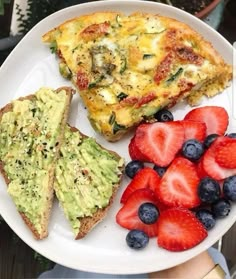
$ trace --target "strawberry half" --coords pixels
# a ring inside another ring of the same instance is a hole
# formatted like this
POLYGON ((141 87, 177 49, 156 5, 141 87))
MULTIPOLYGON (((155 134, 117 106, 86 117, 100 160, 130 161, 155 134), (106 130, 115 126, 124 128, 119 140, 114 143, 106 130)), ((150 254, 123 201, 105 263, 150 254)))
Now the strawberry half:
POLYGON ((224 135, 228 125, 228 114, 226 110, 222 107, 214 106, 206 106, 202 107, 196 108, 187 113, 185 117, 184 116, 184 120, 189 120, 193 121, 204 122, 205 123, 207 128, 206 133, 206 135, 213 134, 224 135))
POLYGON ((197 165, 197 172, 200 179, 205 177, 209 175, 205 172, 205 171, 203 167, 203 161, 204 160, 200 159, 197 164, 196 167, 197 165))
POLYGON ((194 164, 185 158, 179 157, 174 160, 169 167, 162 178, 159 185, 156 190, 156 194, 159 200, 163 203, 171 207, 178 207, 178 206, 186 208, 192 208, 197 206, 200 204, 200 200, 198 196, 197 191, 198 185, 200 180, 195 166, 194 164))
POLYGON ((197 139, 197 140, 202 142, 205 139, 206 135, 206 124, 202 122, 192 121, 187 120, 178 121, 183 125, 184 129, 184 135, 185 133, 184 140, 185 141, 186 141, 190 139, 197 139))
POLYGON ((148 162, 148 160, 141 152, 138 148, 138 147, 135 142, 135 135, 131 140, 128 147, 129 154, 131 159, 134 160, 139 160, 144 162, 148 162))
POLYGON ((160 180, 160 178, 157 173, 153 169, 149 167, 146 167, 137 172, 137 173, 128 185, 123 193, 120 201, 121 203, 125 203, 131 194, 135 191, 139 189, 146 188, 148 188, 154 191, 158 187, 160 180))
POLYGON ((118 212, 116 216, 116 222, 121 226, 125 228, 130 230, 134 229, 138 229, 143 231, 148 234, 149 238, 157 235, 157 223, 158 221, 153 224, 146 224, 141 221, 138 215, 138 210, 139 208, 143 203, 150 202, 154 204, 158 207, 158 204, 157 204, 155 195, 153 191, 149 189, 139 189, 132 193, 126 202, 123 206, 118 212))
POLYGON ((221 136, 216 139, 205 153, 203 156, 202 161, 204 171, 206 172, 208 176, 212 177, 213 179, 220 180, 224 179, 228 177, 236 174, 236 168, 231 169, 220 166, 216 160, 217 153, 219 148, 221 147, 222 143, 226 143, 232 140, 230 138, 221 136))
POLYGON ((149 161, 154 163, 159 166, 164 167, 169 165, 174 158, 177 153, 181 148, 184 141, 184 131, 183 127, 180 123, 176 122, 164 122, 166 123, 159 122, 149 124, 143 124, 138 127, 136 131, 135 142, 138 148, 145 157, 149 159, 149 161))
POLYGON ((230 141, 220 143, 216 149, 216 162, 222 167, 229 168, 231 169, 236 168, 236 141, 235 139, 231 139, 230 141))
POLYGON ((201 242, 206 238, 208 234, 206 230, 200 222, 191 211, 185 209, 174 208, 163 211, 158 220, 158 245, 161 247, 170 251, 183 251, 191 248, 195 246, 201 242))

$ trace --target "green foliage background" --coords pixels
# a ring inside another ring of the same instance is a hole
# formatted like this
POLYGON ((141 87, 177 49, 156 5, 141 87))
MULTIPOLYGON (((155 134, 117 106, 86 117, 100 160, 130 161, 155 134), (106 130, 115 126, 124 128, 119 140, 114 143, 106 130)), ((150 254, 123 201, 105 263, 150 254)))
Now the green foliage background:
POLYGON ((59 10, 67 7, 85 2, 89 2, 85 0, 80 1, 76 0, 27 0, 27 7, 28 7, 25 14, 24 15, 21 8, 18 4, 17 7, 17 12, 19 25, 18 25, 20 34, 24 34, 27 33, 31 28, 44 18, 53 13, 59 10))
POLYGON ((0 15, 4 15, 4 4, 9 4, 11 0, 0 0, 0 15))

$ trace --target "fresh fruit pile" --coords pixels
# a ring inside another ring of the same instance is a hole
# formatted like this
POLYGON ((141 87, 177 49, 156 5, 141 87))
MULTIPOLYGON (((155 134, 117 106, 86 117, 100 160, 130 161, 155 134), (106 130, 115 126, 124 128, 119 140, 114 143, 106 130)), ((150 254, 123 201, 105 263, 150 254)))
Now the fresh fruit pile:
POLYGON ((122 207, 116 215, 116 222, 121 226, 129 230, 126 240, 129 247, 136 249, 144 248, 148 243, 150 237, 157 237, 157 244, 161 247, 171 251, 182 251, 194 247, 206 238, 209 230, 213 228, 217 220, 228 215, 231 208, 231 202, 236 202, 236 133, 225 134, 228 126, 228 114, 224 108, 215 106, 208 106, 193 109, 185 115, 183 120, 174 121, 171 112, 165 110, 158 112, 157 122, 140 124, 129 144, 129 153, 132 160, 126 165, 125 174, 132 179, 123 193, 121 199, 122 207))

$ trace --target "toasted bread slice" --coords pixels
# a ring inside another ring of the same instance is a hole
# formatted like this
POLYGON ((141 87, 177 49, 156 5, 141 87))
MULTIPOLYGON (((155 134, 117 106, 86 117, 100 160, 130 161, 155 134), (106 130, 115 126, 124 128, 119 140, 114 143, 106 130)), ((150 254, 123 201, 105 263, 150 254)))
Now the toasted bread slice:
POLYGON ((77 87, 85 105, 88 110, 88 117, 94 129, 104 135, 107 140, 112 141, 118 140, 130 129, 144 120, 151 120, 156 112, 164 107, 171 107, 185 98, 190 105, 198 105, 202 96, 212 97, 221 92, 227 87, 232 77, 232 66, 227 64, 221 56, 208 41, 189 26, 177 20, 163 16, 138 12, 130 15, 125 15, 117 12, 96 12, 72 19, 63 23, 43 36, 43 42, 51 44, 51 49, 55 51, 58 56, 60 73, 65 77, 71 80, 77 87))
POLYGON ((60 155, 56 167, 56 176, 54 184, 55 193, 64 211, 66 217, 69 221, 74 233, 76 239, 82 238, 99 222, 103 219, 112 203, 114 197, 119 186, 124 162, 122 158, 117 154, 102 147, 92 138, 83 135, 80 131, 73 127, 66 126, 65 131, 65 137, 60 150, 60 155))
POLYGON ((8 186, 8 192, 12 198, 19 212, 36 239, 44 239, 48 234, 48 225, 53 199, 53 185, 55 170, 55 164, 64 133, 64 128, 66 123, 73 91, 72 89, 67 87, 54 90, 47 88, 42 88, 32 95, 20 98, 8 104, 0 110, 0 170, 3 175, 8 186))

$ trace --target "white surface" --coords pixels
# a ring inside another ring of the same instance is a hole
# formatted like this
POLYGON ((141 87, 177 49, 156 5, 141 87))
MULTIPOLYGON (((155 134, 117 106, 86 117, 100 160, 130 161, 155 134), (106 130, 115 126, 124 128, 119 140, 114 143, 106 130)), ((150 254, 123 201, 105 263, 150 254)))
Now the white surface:
MULTIPOLYGON (((120 274, 131 274, 144 273, 168 268, 183 262, 211 246, 231 227, 236 219, 236 204, 233 208, 229 216, 225 219, 218 221, 216 227, 210 232, 208 237, 200 244, 194 248, 184 252, 176 253, 166 251, 157 247, 155 237, 151 240, 147 248, 142 251, 133 251, 126 246, 125 239, 127 231, 115 224, 115 215, 120 207, 119 202, 120 195, 128 180, 123 180, 123 185, 106 219, 102 222, 84 239, 77 241, 73 240, 73 236, 69 226, 57 204, 54 206, 49 228, 49 237, 42 241, 36 241, 16 211, 13 203, 7 193, 4 180, 0 178, 0 213, 14 231, 30 246, 41 254, 58 263, 76 269, 94 272, 120 274)), ((51 54, 48 46, 43 45, 41 41, 41 35, 65 20, 76 16, 101 10, 123 11, 127 13, 138 11, 157 13, 184 21, 201 33, 213 44, 228 62, 232 64, 232 46, 214 30, 193 16, 169 6, 152 2, 136 1, 109 1, 88 3, 68 8, 52 15, 42 21, 29 32, 13 51, 0 70, 0 79, 1 89, 0 108, 14 98, 34 92, 41 86, 48 86, 57 87, 70 84, 60 77, 55 56, 51 54)), ((85 134, 96 137, 99 143, 119 153, 128 161, 127 146, 130 138, 126 137, 118 143, 108 143, 92 130, 86 116, 86 112, 77 95, 73 101, 70 123, 76 126, 85 134)), ((210 100, 204 101, 204 105, 218 105, 223 106, 228 110, 231 117, 232 106, 232 87, 222 94, 210 100)), ((187 104, 177 105, 173 110, 176 120, 181 118, 191 109, 187 104)), ((231 132, 233 126, 236 127, 231 118, 230 125, 231 132)))

